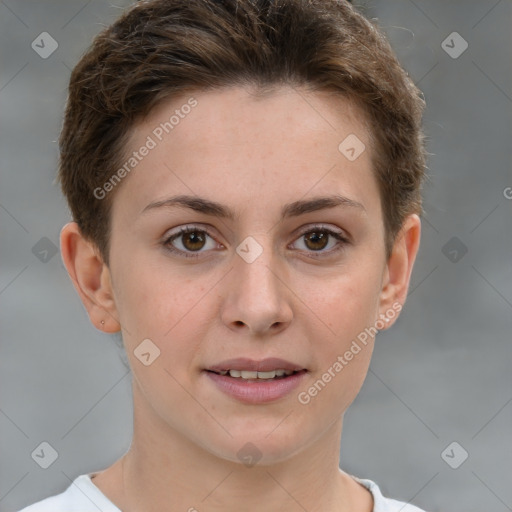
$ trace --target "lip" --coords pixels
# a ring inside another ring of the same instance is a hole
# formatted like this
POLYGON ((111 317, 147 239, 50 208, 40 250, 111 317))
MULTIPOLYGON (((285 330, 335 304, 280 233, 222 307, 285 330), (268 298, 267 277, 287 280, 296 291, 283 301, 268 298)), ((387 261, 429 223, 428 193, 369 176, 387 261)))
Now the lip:
POLYGON ((278 358, 268 358, 258 361, 247 358, 236 358, 232 359, 226 360, 205 369, 216 372, 230 370, 235 370, 258 371, 262 372, 271 371, 277 369, 282 369, 290 371, 297 371, 306 370, 303 366, 278 358))
MULTIPOLYGON (((249 404, 262 404, 278 400, 285 397, 298 387, 308 371, 302 368, 301 370, 287 377, 274 380, 271 379, 258 381, 254 380, 245 380, 241 378, 235 378, 228 375, 221 375, 204 369, 204 374, 214 383, 217 388, 225 394, 241 402, 249 404)), ((271 367, 273 369, 278 368, 287 369, 280 365, 271 367)), ((236 369, 231 366, 230 369, 236 369)))

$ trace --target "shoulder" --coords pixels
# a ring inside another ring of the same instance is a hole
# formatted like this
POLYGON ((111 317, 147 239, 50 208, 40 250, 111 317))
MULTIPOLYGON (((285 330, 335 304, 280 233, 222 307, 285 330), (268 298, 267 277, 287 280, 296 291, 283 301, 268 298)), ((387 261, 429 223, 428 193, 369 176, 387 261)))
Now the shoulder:
POLYGON ((358 478, 352 475, 350 476, 370 491, 374 500, 374 507, 373 512, 427 512, 411 504, 388 498, 383 496, 380 489, 376 483, 371 480, 358 478))
POLYGON ((118 508, 109 501, 106 497, 92 482, 88 473, 77 477, 64 492, 44 499, 28 506, 17 512, 116 512, 121 512, 118 508))

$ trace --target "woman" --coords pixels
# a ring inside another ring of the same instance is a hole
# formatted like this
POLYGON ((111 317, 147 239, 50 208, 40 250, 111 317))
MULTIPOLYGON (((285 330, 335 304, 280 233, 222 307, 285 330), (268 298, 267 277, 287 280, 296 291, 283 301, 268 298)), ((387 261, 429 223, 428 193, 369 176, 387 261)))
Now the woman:
POLYGON ((27 507, 24 512, 84 510, 123 511, 179 510, 198 511, 308 510, 347 512, 419 511, 414 506, 383 497, 376 483, 342 471, 339 456, 344 413, 361 388, 368 369, 376 333, 393 325, 404 304, 420 240, 421 188, 426 163, 420 119, 424 103, 381 33, 346 1, 155 0, 136 4, 96 38, 71 75, 67 108, 60 140, 61 155, 59 177, 74 218, 61 232, 62 259, 94 326, 108 333, 121 332, 133 374, 134 432, 131 447, 123 457, 105 470, 79 476, 65 492, 27 507))

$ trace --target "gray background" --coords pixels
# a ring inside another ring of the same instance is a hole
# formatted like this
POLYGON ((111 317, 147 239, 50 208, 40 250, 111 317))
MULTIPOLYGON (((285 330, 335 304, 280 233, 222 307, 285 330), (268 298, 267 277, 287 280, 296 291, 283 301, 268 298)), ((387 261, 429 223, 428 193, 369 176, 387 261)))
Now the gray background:
MULTIPOLYGON (((378 18, 403 64, 425 93, 430 180, 424 188, 425 208, 421 246, 406 306, 394 328, 379 335, 371 368, 362 390, 345 416, 341 461, 344 471, 377 481, 385 495, 413 503, 429 511, 501 512, 512 509, 512 392, 511 371, 512 245, 510 188, 512 184, 510 146, 512 140, 511 1, 386 1, 359 2, 369 16, 378 18), (470 46, 456 59, 442 49, 449 44, 452 52, 461 50, 461 40, 446 38, 455 30, 470 46), (454 441, 459 444, 444 457, 455 465, 466 451, 469 457, 455 470, 444 461, 441 453, 454 441)), ((2 230, 0 289, 2 337, 0 364, 0 512, 12 511, 65 489, 78 474, 106 468, 127 451, 132 434, 130 376, 116 338, 99 333, 92 327, 57 254, 59 229, 70 217, 55 181, 58 136, 70 71, 95 34, 114 19, 129 2, 117 0, 115 6, 106 1, 4 0, 0 2, 0 46, 2 54, 0 84, 0 130, 1 168, 0 215, 2 230), (58 459, 47 469, 42 469, 30 455, 45 440, 58 451, 58 459), (45 60, 30 47, 33 40, 46 30, 60 46, 45 60)))

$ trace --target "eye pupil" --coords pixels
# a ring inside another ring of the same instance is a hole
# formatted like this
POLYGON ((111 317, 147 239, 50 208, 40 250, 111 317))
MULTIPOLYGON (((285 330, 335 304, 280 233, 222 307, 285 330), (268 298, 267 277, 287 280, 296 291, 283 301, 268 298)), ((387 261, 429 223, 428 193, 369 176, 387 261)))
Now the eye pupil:
POLYGON ((309 234, 305 235, 306 240, 306 244, 310 249, 309 242, 313 242, 313 247, 312 249, 316 250, 320 250, 326 247, 329 234, 322 232, 314 231, 309 234), (320 241, 320 247, 314 245, 320 241))
POLYGON ((183 245, 189 250, 197 250, 201 249, 204 245, 205 239, 204 235, 200 234, 198 236, 199 231, 195 231, 183 234, 183 245), (191 241, 192 246, 187 242, 191 241), (195 245, 195 244, 199 243, 199 246, 195 245))

